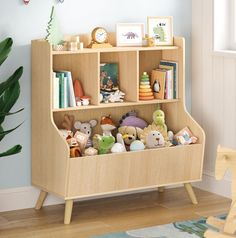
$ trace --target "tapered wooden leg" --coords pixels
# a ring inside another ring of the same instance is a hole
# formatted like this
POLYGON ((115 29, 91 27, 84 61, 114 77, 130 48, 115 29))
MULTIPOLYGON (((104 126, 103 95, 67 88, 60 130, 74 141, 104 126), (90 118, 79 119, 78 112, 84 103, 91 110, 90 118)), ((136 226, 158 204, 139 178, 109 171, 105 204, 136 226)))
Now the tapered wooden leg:
POLYGON ((70 224, 71 220, 72 211, 73 207, 73 200, 66 200, 65 203, 65 211, 64 220, 64 224, 70 224))
POLYGON ((184 184, 186 190, 188 194, 190 199, 194 205, 197 205, 198 203, 197 199, 194 192, 191 184, 189 183, 185 183, 187 184, 184 184))
POLYGON ((43 192, 41 189, 40 194, 37 201, 35 208, 36 210, 40 210, 43 205, 44 202, 46 198, 48 193, 44 191, 43 192))
POLYGON ((158 191, 159 193, 163 193, 165 189, 165 187, 163 185, 162 187, 158 187, 158 191))

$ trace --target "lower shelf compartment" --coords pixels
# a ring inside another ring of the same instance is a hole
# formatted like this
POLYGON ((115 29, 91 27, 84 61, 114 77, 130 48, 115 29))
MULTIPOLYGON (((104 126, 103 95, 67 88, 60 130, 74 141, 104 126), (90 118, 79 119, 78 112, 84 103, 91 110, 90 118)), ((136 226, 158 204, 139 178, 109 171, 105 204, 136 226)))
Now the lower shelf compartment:
POLYGON ((75 197, 92 196, 98 194, 108 193, 120 191, 129 190, 154 186, 169 185, 189 181, 199 180, 201 176, 201 167, 202 163, 204 146, 201 144, 194 144, 196 145, 169 147, 165 148, 145 150, 140 152, 134 152, 115 154, 109 154, 91 157, 70 158, 68 187, 67 196, 72 198, 75 197))

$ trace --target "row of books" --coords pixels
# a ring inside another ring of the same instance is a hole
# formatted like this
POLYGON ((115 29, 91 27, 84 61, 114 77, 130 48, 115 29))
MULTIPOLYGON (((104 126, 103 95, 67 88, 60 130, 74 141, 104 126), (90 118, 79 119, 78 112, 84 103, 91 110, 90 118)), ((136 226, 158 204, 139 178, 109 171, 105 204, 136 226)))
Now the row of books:
POLYGON ((177 62, 162 60, 160 62, 159 68, 157 69, 152 70, 151 83, 153 88, 154 96, 157 99, 162 99, 160 100, 167 99, 177 99, 178 97, 178 64, 177 62))
POLYGON ((74 107, 76 106, 76 102, 73 84, 72 75, 70 71, 55 71, 57 72, 53 72, 53 108, 56 109, 61 108, 74 107))

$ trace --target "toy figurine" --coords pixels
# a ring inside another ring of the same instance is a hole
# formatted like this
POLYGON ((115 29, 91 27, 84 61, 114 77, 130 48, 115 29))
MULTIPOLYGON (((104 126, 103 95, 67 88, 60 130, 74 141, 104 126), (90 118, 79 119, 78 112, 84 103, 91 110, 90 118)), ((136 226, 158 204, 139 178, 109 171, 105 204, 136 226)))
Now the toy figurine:
POLYGON ((121 92, 123 91, 118 90, 116 91, 115 92, 110 94, 108 98, 109 102, 115 103, 116 102, 123 102, 124 100, 125 93, 121 92))
POLYGON ((84 97, 81 97, 81 101, 83 106, 88 106, 90 103, 90 97, 86 96, 82 96, 84 97))
POLYGON ((113 153, 119 153, 124 152, 126 151, 126 147, 125 146, 122 134, 118 133, 117 136, 117 143, 116 143, 112 146, 111 151, 113 153))
POLYGON ((111 131, 115 129, 116 129, 116 127, 113 121, 112 120, 110 114, 109 116, 105 116, 101 118, 100 124, 103 131, 103 136, 112 136, 112 135, 111 131))
POLYGON ((74 147, 70 148, 70 157, 72 158, 81 157, 82 155, 81 151, 79 147, 74 147))
POLYGON ((124 126, 128 126, 137 127, 143 129, 148 125, 146 121, 138 117, 137 118, 137 113, 135 111, 131 111, 127 113, 128 114, 123 115, 121 120, 120 121, 120 127, 124 126))
POLYGON ((93 128, 97 125, 97 121, 95 120, 91 120, 88 122, 83 122, 83 123, 79 121, 75 121, 74 126, 75 129, 89 136, 88 142, 87 143, 86 148, 92 147, 92 142, 91 138, 92 134, 92 128, 93 128))
POLYGON ((164 111, 160 110, 162 109, 157 109, 159 110, 154 111, 153 116, 153 124, 160 126, 167 134, 167 127, 165 123, 165 115, 164 111))

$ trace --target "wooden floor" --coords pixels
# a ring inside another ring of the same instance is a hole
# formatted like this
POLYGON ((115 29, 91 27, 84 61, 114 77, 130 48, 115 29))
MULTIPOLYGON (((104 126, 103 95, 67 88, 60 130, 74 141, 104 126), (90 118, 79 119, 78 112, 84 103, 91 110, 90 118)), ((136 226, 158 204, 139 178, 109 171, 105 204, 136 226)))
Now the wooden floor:
POLYGON ((152 192, 90 201, 86 201, 74 204, 72 220, 71 225, 63 225, 63 220, 64 206, 60 205, 45 207, 38 212, 33 209, 29 209, 17 211, 0 213, 0 238, 39 238, 83 238, 101 234, 127 230, 169 223, 174 221, 178 221, 198 218, 203 216, 216 215, 226 213, 230 205, 230 201, 225 198, 197 189, 195 191, 199 201, 199 205, 193 206, 190 202, 184 188, 166 190, 164 193, 152 192))

